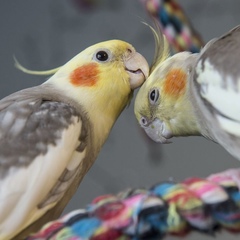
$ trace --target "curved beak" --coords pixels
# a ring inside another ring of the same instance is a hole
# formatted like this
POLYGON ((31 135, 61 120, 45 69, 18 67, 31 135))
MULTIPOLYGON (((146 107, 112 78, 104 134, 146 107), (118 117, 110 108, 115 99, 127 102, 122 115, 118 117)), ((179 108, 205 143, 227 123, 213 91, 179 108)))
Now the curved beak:
POLYGON ((145 130, 146 133, 153 141, 164 144, 169 143, 171 143, 172 142, 167 139, 169 139, 173 136, 171 132, 167 129, 165 123, 160 120, 157 118, 156 118, 152 121, 148 121, 146 118, 142 117, 139 123, 140 123, 141 127, 145 130))
POLYGON ((130 77, 130 86, 132 90, 133 90, 141 86, 148 76, 149 74, 149 66, 146 60, 140 53, 136 52, 135 52, 130 56, 131 57, 124 60, 125 66, 125 68, 128 73, 130 77))

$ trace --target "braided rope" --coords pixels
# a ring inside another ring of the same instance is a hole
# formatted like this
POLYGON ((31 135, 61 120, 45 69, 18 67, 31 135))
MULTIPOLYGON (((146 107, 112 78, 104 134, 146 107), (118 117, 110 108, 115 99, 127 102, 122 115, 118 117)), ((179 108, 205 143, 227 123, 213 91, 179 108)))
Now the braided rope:
POLYGON ((152 17, 158 22, 163 33, 166 37, 172 48, 174 52, 189 51, 194 53, 199 52, 204 45, 204 43, 200 35, 196 31, 193 27, 190 21, 187 17, 183 10, 176 0, 141 0, 145 6, 146 10, 150 15, 152 17))
MULTIPOLYGON (((141 0, 144 5, 146 10, 152 18, 154 18, 158 22, 163 33, 166 37, 172 48, 173 52, 188 51, 195 53, 200 52, 201 48, 205 45, 201 37, 193 27, 190 21, 184 11, 178 3, 177 0, 141 0)), ((90 8, 97 5, 97 0, 72 0, 75 4, 75 5, 85 9, 90 8)))
POLYGON ((28 240, 40 239, 65 240, 102 240, 157 239, 161 239, 167 234, 182 235, 187 233, 191 230, 197 230, 201 232, 212 234, 217 229, 221 227, 234 232, 240 231, 240 194, 239 190, 240 182, 240 169, 232 169, 224 172, 212 175, 205 179, 193 177, 186 180, 180 183, 166 182, 155 185, 150 190, 142 189, 133 189, 127 190, 116 195, 105 195, 97 198, 84 210, 78 210, 71 212, 63 217, 44 226, 41 231, 29 237, 28 240))

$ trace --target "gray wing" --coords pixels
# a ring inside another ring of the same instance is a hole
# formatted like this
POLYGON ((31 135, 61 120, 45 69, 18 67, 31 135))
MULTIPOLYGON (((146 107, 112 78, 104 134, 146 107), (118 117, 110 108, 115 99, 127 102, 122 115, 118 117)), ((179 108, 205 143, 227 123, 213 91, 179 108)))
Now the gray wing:
POLYGON ((57 140, 61 138, 61 134, 64 128, 65 130, 69 125, 73 123, 73 117, 77 117, 80 118, 79 113, 71 106, 63 102, 53 101, 41 98, 41 95, 37 96, 36 90, 32 95, 29 90, 19 92, 20 94, 16 93, 0 101, 0 176, 0 180, 7 173, 11 166, 20 167, 28 166, 37 155, 42 154, 46 154, 49 144, 56 145, 57 140))
POLYGON ((201 53, 201 56, 199 60, 199 66, 203 70, 208 67, 208 64, 212 65, 214 70, 218 71, 222 78, 222 86, 225 87, 229 84, 227 80, 227 76, 231 76, 233 79, 233 83, 237 88, 238 82, 237 78, 238 78, 240 74, 239 62, 240 48, 239 49, 240 43, 240 25, 239 25, 227 33, 220 37, 209 41, 203 49, 201 53))
POLYGON ((238 26, 218 39, 215 39, 205 47, 199 58, 196 68, 193 81, 195 94, 194 95, 199 106, 199 110, 206 119, 205 119, 208 124, 208 131, 212 134, 211 138, 223 145, 228 151, 236 157, 239 158, 240 150, 239 151, 240 141, 240 69, 239 65, 240 57, 240 26, 238 26))
POLYGON ((0 238, 11 238, 12 234, 18 232, 37 219, 56 204, 70 185, 76 175, 78 167, 86 155, 87 121, 82 117, 77 109, 65 101, 54 100, 53 94, 57 94, 47 90, 42 85, 38 87, 21 91, 7 97, 0 101, 0 210, 0 238))

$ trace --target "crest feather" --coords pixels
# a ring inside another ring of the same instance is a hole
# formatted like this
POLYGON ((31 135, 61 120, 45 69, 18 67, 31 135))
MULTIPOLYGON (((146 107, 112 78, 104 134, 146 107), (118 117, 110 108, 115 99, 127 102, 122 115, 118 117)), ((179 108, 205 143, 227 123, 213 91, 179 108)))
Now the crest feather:
POLYGON ((18 60, 14 57, 15 67, 21 71, 28 74, 33 75, 52 75, 56 73, 61 67, 61 66, 59 67, 47 70, 40 71, 36 70, 31 70, 26 68, 20 64, 18 60))
POLYGON ((163 34, 157 21, 154 21, 154 27, 153 27, 148 24, 144 22, 143 23, 148 26, 151 30, 153 34, 155 42, 155 52, 153 61, 151 65, 150 72, 150 73, 155 69, 158 64, 166 60, 170 55, 170 50, 168 42, 166 38, 163 34))

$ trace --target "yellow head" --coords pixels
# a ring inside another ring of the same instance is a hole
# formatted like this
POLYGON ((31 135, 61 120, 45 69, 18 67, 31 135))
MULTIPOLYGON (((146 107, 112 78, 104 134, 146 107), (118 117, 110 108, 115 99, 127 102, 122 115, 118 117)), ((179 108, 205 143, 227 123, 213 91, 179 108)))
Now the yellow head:
POLYGON ((107 136, 109 131, 119 115, 130 101, 134 89, 141 86, 149 73, 149 68, 147 62, 143 56, 136 52, 133 46, 126 42, 118 40, 111 40, 109 41, 99 43, 87 48, 57 70, 55 74, 46 82, 43 84, 50 84, 64 93, 64 95, 71 98, 80 104, 94 124, 94 131, 104 136, 107 136))
POLYGON ((140 86, 148 75, 148 65, 145 59, 128 43, 118 40, 113 40, 109 41, 103 42, 94 45, 84 50, 59 69, 46 83, 51 83, 65 91, 66 95, 73 98, 89 110, 93 109, 97 111, 105 111, 110 107, 109 111, 117 111, 115 107, 120 108, 114 104, 127 106, 126 105, 133 90, 140 86))
POLYGON ((149 77, 140 89, 136 97, 135 106, 135 114, 139 123, 144 129, 151 139, 157 142, 165 143, 169 143, 168 139, 174 136, 194 135, 198 135, 199 131, 193 107, 190 98, 191 98, 189 89, 190 85, 192 68, 196 62, 197 56, 196 54, 191 54, 188 52, 183 52, 177 54, 158 64, 153 70, 149 77))
POLYGON ((42 75, 55 74, 45 82, 46 86, 52 87, 57 90, 56 94, 62 93, 62 95, 72 99, 79 104, 88 116, 94 128, 95 133, 103 136, 102 142, 107 136, 112 126, 121 112, 129 103, 132 96, 133 90, 142 85, 149 73, 149 67, 145 58, 136 51, 133 46, 126 42, 118 40, 111 40, 92 45, 81 52, 64 65, 55 69, 44 71, 32 71, 23 67, 16 61, 17 68, 29 74, 42 75))

